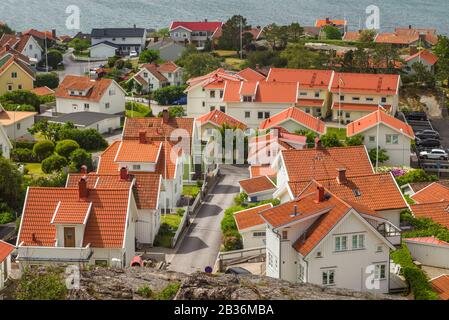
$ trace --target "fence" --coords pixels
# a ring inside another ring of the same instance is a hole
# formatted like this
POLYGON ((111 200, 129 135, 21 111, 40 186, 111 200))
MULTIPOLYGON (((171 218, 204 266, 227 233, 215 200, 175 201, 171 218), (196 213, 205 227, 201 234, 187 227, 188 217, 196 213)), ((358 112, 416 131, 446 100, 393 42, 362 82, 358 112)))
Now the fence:
POLYGON ((172 239, 172 248, 174 248, 175 247, 180 236, 187 224, 189 220, 189 212, 188 207, 185 207, 184 210, 185 210, 183 216, 176 232, 172 239))
POLYGON ((254 259, 258 257, 264 257, 266 253, 266 247, 260 247, 256 248, 252 248, 232 251, 226 252, 220 252, 217 259, 218 271, 220 272, 224 270, 226 265, 237 263, 241 261, 250 260, 254 259))

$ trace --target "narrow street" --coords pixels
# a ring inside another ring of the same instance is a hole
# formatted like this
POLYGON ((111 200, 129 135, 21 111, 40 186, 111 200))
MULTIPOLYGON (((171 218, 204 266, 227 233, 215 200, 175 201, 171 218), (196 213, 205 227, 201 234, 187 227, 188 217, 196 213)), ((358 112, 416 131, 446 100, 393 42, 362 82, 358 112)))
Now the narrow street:
POLYGON ((214 265, 220 249, 222 235, 221 233, 220 224, 226 209, 234 204, 234 197, 239 193, 240 189, 238 181, 249 177, 248 167, 241 167, 225 165, 220 167, 221 179, 208 196, 205 202, 200 209, 192 225, 191 225, 180 246, 173 258, 168 268, 170 270, 190 274, 199 271, 204 271, 205 267, 214 265))
POLYGON ((66 75, 75 75, 82 76, 88 71, 89 67, 93 68, 97 67, 106 63, 108 61, 85 62, 75 61, 72 59, 72 55, 73 49, 70 48, 63 56, 64 71, 57 71, 58 74, 61 81, 65 78, 66 75))

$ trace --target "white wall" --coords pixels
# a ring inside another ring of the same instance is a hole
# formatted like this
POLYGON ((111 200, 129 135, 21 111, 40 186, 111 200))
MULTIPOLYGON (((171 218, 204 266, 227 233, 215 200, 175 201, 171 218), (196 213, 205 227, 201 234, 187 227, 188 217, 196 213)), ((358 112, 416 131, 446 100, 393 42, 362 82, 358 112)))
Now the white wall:
POLYGON ((30 117, 24 119, 13 124, 7 126, 3 126, 10 140, 14 140, 14 136, 17 139, 24 136, 29 134, 27 129, 33 126, 34 122, 34 116, 30 116, 30 117))
POLYGON ((108 58, 112 57, 116 55, 116 48, 110 46, 108 45, 103 44, 90 48, 90 57, 95 58, 108 58))
POLYGON ((11 257, 10 255, 2 262, 0 262, 0 291, 4 288, 5 284, 5 279, 4 281, 5 276, 5 272, 9 277, 9 275, 11 271, 11 257))
POLYGON ((266 232, 266 224, 258 226, 252 228, 241 231, 240 233, 242 237, 243 243, 243 248, 245 249, 256 248, 265 247, 266 243, 266 236, 255 236, 254 234, 258 232, 266 232))
POLYGON ((449 269, 449 247, 445 246, 441 246, 430 244, 418 243, 405 239, 408 248, 414 260, 418 261, 424 265, 433 267, 449 269))
POLYGON ((35 37, 30 37, 25 47, 22 52, 22 54, 23 54, 30 58, 35 59, 39 62, 42 58, 42 49, 34 38, 35 37))
POLYGON ((276 234, 272 231, 271 227, 267 225, 266 228, 266 255, 267 253, 266 262, 266 276, 279 279, 279 272, 280 270, 279 259, 280 251, 279 253, 280 240, 276 234), (269 258, 271 255, 272 259, 269 258))
POLYGON ((116 117, 112 118, 108 118, 100 121, 85 128, 90 128, 96 130, 102 134, 104 133, 108 133, 110 128, 113 130, 120 128, 120 117, 116 117))
POLYGON ((3 128, 4 127, 0 127, 0 150, 3 157, 8 159, 10 158, 10 154, 11 148, 10 142, 6 132, 3 128))

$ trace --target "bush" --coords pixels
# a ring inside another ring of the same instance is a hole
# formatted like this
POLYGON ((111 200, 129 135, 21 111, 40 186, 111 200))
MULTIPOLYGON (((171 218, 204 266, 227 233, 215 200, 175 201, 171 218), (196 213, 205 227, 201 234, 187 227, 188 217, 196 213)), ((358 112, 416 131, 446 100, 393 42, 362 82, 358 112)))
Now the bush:
POLYGON ((117 60, 115 64, 115 68, 117 68, 119 70, 123 69, 125 65, 125 64, 124 60, 120 60, 122 59, 118 60, 117 60))
POLYGON ((139 57, 139 62, 142 63, 151 63, 156 62, 159 58, 159 52, 155 50, 146 50, 142 51, 139 57))
POLYGON ((59 172, 45 177, 36 177, 38 178, 31 177, 27 177, 25 180, 25 185, 27 186, 42 187, 65 187, 67 178, 67 174, 63 172, 59 172))
POLYGON ((53 154, 55 146, 53 142, 49 140, 44 140, 36 143, 33 148, 33 152, 38 160, 39 161, 41 161, 47 158, 53 154))
POLYGON ((401 186, 409 183, 426 182, 433 182, 438 181, 438 177, 434 175, 430 175, 425 172, 424 170, 420 169, 415 169, 417 170, 412 170, 408 172, 403 175, 396 178, 396 180, 399 186, 401 186))
POLYGON ((78 172, 82 169, 80 168, 84 165, 87 166, 88 173, 89 172, 93 170, 93 166, 92 155, 84 150, 84 149, 79 148, 71 153, 70 158, 70 170, 73 172, 78 172))
POLYGON ((18 300, 63 300, 66 298, 67 288, 63 281, 61 272, 54 269, 48 269, 44 272, 37 270, 32 270, 28 269, 24 271, 21 279, 19 280, 18 287, 15 294, 15 298, 18 300))
POLYGON ((153 296, 153 292, 149 286, 148 285, 144 285, 144 286, 139 288, 137 291, 137 293, 141 296, 145 298, 151 298, 153 296))
POLYGON ((161 291, 155 297, 156 300, 172 300, 176 295, 180 288, 180 283, 172 283, 168 285, 161 291))
POLYGON ((21 148, 26 149, 33 150, 33 148, 36 143, 37 142, 32 141, 22 140, 18 141, 13 142, 14 147, 17 148, 21 148))
POLYGON ((42 161, 42 171, 45 173, 49 174, 49 173, 61 171, 65 166, 67 166, 68 162, 66 158, 56 154, 55 154, 51 156, 42 161))
POLYGON ((45 86, 51 89, 56 89, 59 85, 59 78, 56 72, 53 72, 49 73, 40 73, 36 75, 35 86, 36 87, 45 87, 45 86))
POLYGON ((234 198, 234 200, 235 204, 240 206, 241 205, 247 200, 248 196, 246 193, 242 192, 234 198))
POLYGON ((71 153, 80 148, 80 146, 76 141, 72 140, 62 140, 56 143, 55 152, 61 156, 67 158, 71 155, 71 153))
POLYGON ((238 232, 234 231, 235 232, 230 232, 226 234, 225 234, 223 243, 224 247, 224 250, 227 251, 239 250, 243 249, 243 245, 241 236, 238 232))
POLYGON ((11 151, 11 159, 15 162, 34 163, 38 162, 32 150, 28 149, 20 148, 16 148, 11 151))
POLYGON ((35 94, 29 91, 23 90, 18 90, 16 91, 8 92, 4 94, 4 95, 0 97, 0 104, 1 102, 4 106, 11 105, 30 105, 34 107, 35 111, 39 111, 40 105, 40 101, 39 97, 35 94))
POLYGON ((53 69, 57 69, 58 65, 63 61, 63 56, 61 52, 57 50, 49 50, 47 54, 48 65, 52 67, 53 69))
POLYGON ((0 213, 0 225, 9 223, 14 221, 15 220, 14 215, 10 212, 2 212, 4 213, 0 213))
POLYGON ((118 60, 122 59, 121 58, 120 56, 114 56, 109 58, 108 59, 108 66, 109 68, 113 68, 118 60))
POLYGON ((389 157, 386 150, 384 149, 380 149, 377 153, 377 149, 371 149, 369 152, 370 162, 375 166, 378 159, 378 163, 381 164, 389 160, 389 157), (378 152, 378 156, 377 154, 378 152))
POLYGON ((186 209, 180 208, 178 209, 177 210, 177 214, 182 217, 183 215, 184 217, 185 210, 186 209))
POLYGON ((73 140, 77 142, 81 148, 90 151, 97 150, 101 150, 107 147, 108 145, 107 141, 103 137, 97 130, 93 129, 87 129, 83 130, 75 129, 64 129, 60 131, 59 136, 60 140, 73 140))
POLYGON ((331 132, 326 134, 321 137, 321 141, 324 147, 328 148, 333 147, 339 147, 343 146, 342 142, 339 139, 338 135, 335 132, 331 132))

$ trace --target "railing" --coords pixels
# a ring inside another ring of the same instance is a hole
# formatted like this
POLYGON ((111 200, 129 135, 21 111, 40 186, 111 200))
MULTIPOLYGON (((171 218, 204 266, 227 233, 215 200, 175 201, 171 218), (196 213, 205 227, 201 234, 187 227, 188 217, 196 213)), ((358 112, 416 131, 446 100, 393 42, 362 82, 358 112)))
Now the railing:
POLYGON ((52 247, 37 247, 19 246, 17 260, 20 261, 42 261, 65 262, 88 262, 92 254, 92 250, 89 243, 86 247, 80 248, 52 247))
POLYGON ((189 212, 188 207, 185 207, 184 209, 185 211, 182 218, 177 230, 174 236, 173 236, 171 245, 173 249, 175 247, 179 238, 179 237, 186 226, 187 223, 189 218, 189 212))

